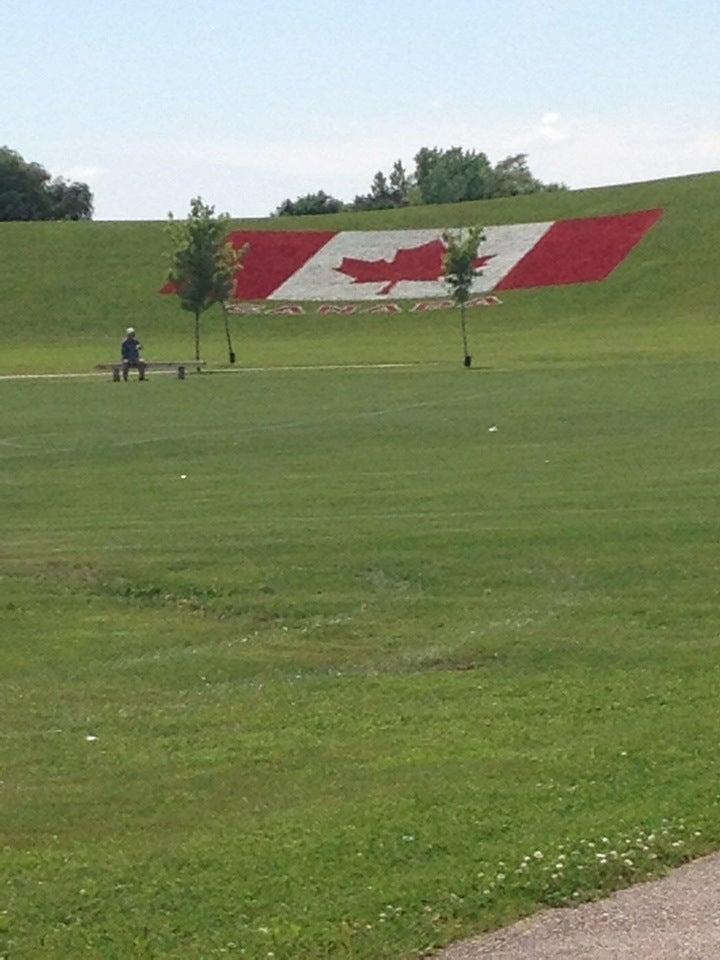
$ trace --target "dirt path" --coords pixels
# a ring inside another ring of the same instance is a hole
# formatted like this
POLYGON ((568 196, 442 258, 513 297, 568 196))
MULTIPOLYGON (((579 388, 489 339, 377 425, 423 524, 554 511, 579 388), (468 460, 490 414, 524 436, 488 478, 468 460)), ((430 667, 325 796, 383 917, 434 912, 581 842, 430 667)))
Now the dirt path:
POLYGON ((437 955, 436 960, 720 960, 720 854, 714 854, 677 869, 663 879, 631 887, 604 900, 572 909, 547 910, 493 934, 458 943, 437 955))

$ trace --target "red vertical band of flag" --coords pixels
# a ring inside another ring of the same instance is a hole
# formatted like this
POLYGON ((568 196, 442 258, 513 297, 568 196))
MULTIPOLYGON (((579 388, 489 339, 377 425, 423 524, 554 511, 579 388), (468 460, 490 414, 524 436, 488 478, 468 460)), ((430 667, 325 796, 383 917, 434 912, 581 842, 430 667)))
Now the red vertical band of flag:
POLYGON ((237 273, 234 299, 243 300, 263 299, 267 297, 290 277, 335 236, 336 231, 238 231, 231 234, 232 245, 237 249, 248 243, 248 249, 242 261, 242 269, 237 273))
POLYGON ((598 281, 604 279, 622 262, 632 249, 662 216, 662 210, 656 209, 634 213, 555 222, 541 241, 523 257, 498 284, 496 289, 503 290, 598 281))

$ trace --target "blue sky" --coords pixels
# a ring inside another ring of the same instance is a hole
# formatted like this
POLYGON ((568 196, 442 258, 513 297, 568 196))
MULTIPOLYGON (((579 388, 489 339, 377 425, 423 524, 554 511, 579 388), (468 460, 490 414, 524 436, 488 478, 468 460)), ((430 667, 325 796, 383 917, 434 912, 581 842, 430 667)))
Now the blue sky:
POLYGON ((105 5, 98 0, 8 0, 0 6, 0 141, 48 167, 54 173, 87 180, 93 187, 99 219, 155 219, 186 212, 190 197, 197 194, 238 216, 265 215, 284 198, 322 188, 346 200, 367 189, 374 172, 401 157, 409 168, 420 145, 459 146, 484 150, 493 161, 510 153, 527 152, 535 175, 579 187, 720 168, 720 3, 716 0, 484 0, 354 0, 119 0, 105 5))

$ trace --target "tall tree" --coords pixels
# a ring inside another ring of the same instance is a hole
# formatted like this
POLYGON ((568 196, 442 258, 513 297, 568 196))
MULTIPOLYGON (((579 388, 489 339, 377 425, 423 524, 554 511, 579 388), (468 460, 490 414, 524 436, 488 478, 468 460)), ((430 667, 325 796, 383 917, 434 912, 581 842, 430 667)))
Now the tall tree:
POLYGON ((388 177, 380 170, 375 174, 368 194, 356 196, 352 206, 353 210, 372 210, 389 209, 409 205, 409 190, 411 185, 401 161, 397 159, 388 177))
POLYGON ((399 158, 394 164, 391 172, 389 176, 389 182, 390 196, 395 207, 400 207, 407 206, 409 202, 409 192, 411 184, 401 160, 399 158))
POLYGON ((447 203, 489 198, 493 195, 493 171, 486 154, 473 151, 465 151, 459 147, 452 147, 446 150, 423 147, 415 157, 416 168, 415 178, 422 201, 426 204, 447 203))
POLYGON ((467 302, 470 298, 473 282, 482 272, 477 266, 479 245, 485 240, 484 231, 478 225, 463 232, 444 231, 443 238, 446 248, 443 260, 443 269, 445 282, 449 287, 456 306, 460 309, 461 327, 464 355, 464 365, 470 368, 472 360, 468 347, 465 310, 467 302))
MULTIPOLYGON (((223 304, 232 294, 236 273, 247 250, 247 245, 239 249, 233 248, 229 235, 230 215, 225 213, 215 216, 215 208, 204 203, 200 197, 192 198, 189 214, 185 220, 179 222, 170 214, 166 230, 170 243, 168 281, 179 298, 181 307, 194 315, 195 360, 200 361, 200 316, 215 304, 223 304)), ((235 362, 225 313, 226 330, 229 345, 230 363, 235 362)))
POLYGON ((84 220, 93 218, 93 197, 88 185, 83 183, 68 182, 61 178, 52 179, 50 174, 41 164, 25 161, 20 154, 7 147, 0 147, 0 221, 69 220, 84 220))
POLYGON ((391 204, 390 192, 388 184, 387 177, 380 169, 375 175, 371 184, 370 193, 372 198, 380 205, 391 204))
POLYGON ((50 220, 84 220, 91 219, 93 211, 93 196, 87 184, 79 182, 69 182, 61 178, 57 178, 49 183, 47 193, 50 200, 50 220))

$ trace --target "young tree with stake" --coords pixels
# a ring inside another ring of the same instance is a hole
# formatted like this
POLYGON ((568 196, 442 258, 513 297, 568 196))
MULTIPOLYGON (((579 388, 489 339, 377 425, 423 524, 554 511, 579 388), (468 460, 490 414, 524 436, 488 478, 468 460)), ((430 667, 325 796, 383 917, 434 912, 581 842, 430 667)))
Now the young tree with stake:
MULTIPOLYGON (((189 216, 183 221, 176 221, 171 213, 166 229, 170 244, 168 280, 179 297, 181 308, 194 314, 195 360, 200 361, 200 315, 217 303, 222 306, 232 293, 235 275, 247 250, 247 245, 240 249, 234 249, 228 235, 230 222, 229 214, 215 215, 215 208, 204 203, 201 198, 192 198, 189 216)), ((223 309, 230 364, 235 362, 235 357, 231 343, 227 315, 223 309)))
POLYGON ((484 229, 476 226, 457 234, 447 230, 443 235, 446 251, 443 258, 443 267, 444 279, 450 290, 456 305, 460 310, 464 357, 464 365, 470 368, 472 359, 468 351, 467 334, 465 312, 474 280, 482 273, 478 265, 478 252, 480 244, 485 240, 484 229))

